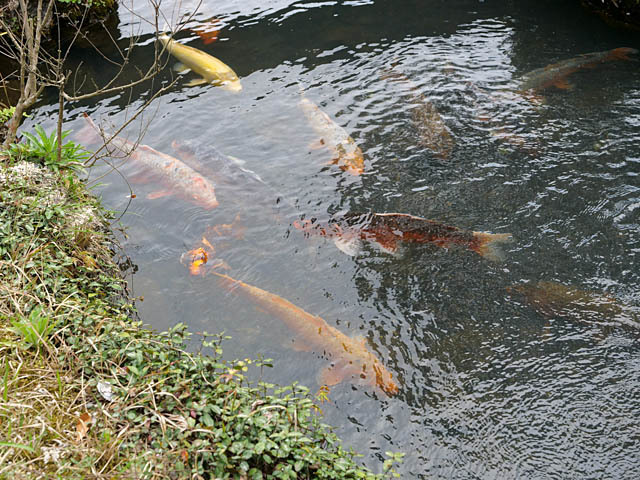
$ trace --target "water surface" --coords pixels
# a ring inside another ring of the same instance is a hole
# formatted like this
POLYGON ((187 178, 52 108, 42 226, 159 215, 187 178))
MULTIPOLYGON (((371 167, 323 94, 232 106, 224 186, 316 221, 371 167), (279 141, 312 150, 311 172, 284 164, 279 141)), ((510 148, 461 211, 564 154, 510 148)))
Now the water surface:
MULTIPOLYGON (((160 330, 182 320, 194 331, 224 332, 233 338, 224 346, 227 358, 270 357, 275 363, 263 376, 279 383, 301 382, 316 390, 316 375, 326 363, 323 354, 291 350, 292 334, 283 324, 208 280, 190 277, 179 261, 182 253, 196 246, 207 226, 238 220, 246 229, 243 238, 221 242, 217 252, 231 267, 229 275, 284 297, 350 335, 363 337, 398 379, 401 392, 393 398, 347 382, 333 387, 324 414, 349 445, 364 453, 363 463, 376 466, 386 450, 407 452, 400 470, 403 478, 467 479, 634 478, 640 467, 640 359, 637 332, 543 315, 522 298, 507 291, 514 284, 544 280, 611 295, 628 305, 639 305, 640 201, 640 73, 637 62, 609 63, 571 75, 572 91, 549 91, 538 104, 517 93, 519 78, 528 71, 587 52, 640 46, 637 35, 612 31, 579 9, 578 2, 418 1, 204 1, 189 28, 216 17, 223 26, 218 41, 207 45, 189 29, 177 35, 183 42, 221 58, 239 74, 244 88, 240 95, 209 86, 186 87, 193 74, 187 74, 147 109, 145 144, 173 155, 172 140, 191 142, 205 161, 211 147, 244 160, 267 184, 239 184, 218 188, 220 207, 207 211, 174 195, 148 201, 146 194, 164 188, 153 183, 130 183, 136 196, 130 203, 129 188, 120 175, 109 173, 96 188, 107 206, 122 213, 123 246, 137 268, 131 283, 142 319, 160 330), (354 258, 343 254, 330 240, 302 235, 291 223, 303 217, 325 218, 345 212, 405 212, 471 230, 513 234, 513 243, 504 246, 504 262, 493 262, 463 248, 408 244, 392 255, 369 244, 354 258), (352 136, 366 154, 365 174, 355 178, 330 165, 326 151, 309 147, 317 137, 298 106, 301 90, 352 136), (444 160, 420 144, 419 129, 410 122, 416 94, 435 105, 456 142, 450 157, 444 160), (391 67, 411 82, 385 77, 391 67)), ((168 68, 154 83, 123 94, 67 105, 68 128, 81 129, 80 112, 117 124, 175 75, 168 68)), ((132 33, 141 34, 135 59, 141 66, 153 55, 152 27, 121 8, 118 41, 124 46, 132 33)), ((110 70, 87 49, 73 53, 89 75, 103 75, 110 70)), ((42 103, 28 123, 54 124, 56 101, 42 103)), ((191 1, 178 10, 163 4, 168 21, 197 6, 191 1)), ((90 173, 93 180, 109 170, 100 165, 90 173)), ((141 1, 136 10, 143 16, 152 13, 141 1)))

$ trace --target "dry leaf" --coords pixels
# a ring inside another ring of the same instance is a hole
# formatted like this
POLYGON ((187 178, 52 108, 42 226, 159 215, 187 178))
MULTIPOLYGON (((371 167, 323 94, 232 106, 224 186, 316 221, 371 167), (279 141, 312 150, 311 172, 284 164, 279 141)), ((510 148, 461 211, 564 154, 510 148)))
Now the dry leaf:
POLYGON ((77 442, 81 441, 86 435, 89 429, 90 424, 92 420, 91 415, 85 412, 81 414, 76 427, 77 431, 77 442))

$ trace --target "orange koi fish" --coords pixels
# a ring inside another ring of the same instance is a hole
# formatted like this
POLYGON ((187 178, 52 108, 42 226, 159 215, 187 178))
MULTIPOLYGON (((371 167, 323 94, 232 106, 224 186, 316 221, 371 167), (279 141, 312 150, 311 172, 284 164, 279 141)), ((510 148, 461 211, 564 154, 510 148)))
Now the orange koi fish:
POLYGON ((203 44, 207 45, 213 43, 218 40, 221 31, 223 27, 223 24, 221 20, 215 17, 205 21, 206 22, 201 23, 196 27, 191 29, 203 40, 203 44))
POLYGON ((302 230, 309 235, 313 234, 333 238, 335 243, 338 248, 349 255, 355 255, 361 249, 361 240, 373 242, 377 244, 386 251, 392 253, 397 250, 399 242, 423 243, 432 243, 442 247, 446 247, 456 244, 461 245, 489 259, 496 261, 503 260, 503 255, 496 245, 511 240, 511 234, 496 234, 463 230, 456 227, 412 215, 400 213, 371 213, 367 214, 348 214, 341 218, 322 223, 311 220, 295 221, 293 224, 295 228, 302 230))
POLYGON ((356 339, 349 337, 329 324, 320 317, 311 314, 279 296, 217 272, 209 271, 217 277, 220 285, 224 288, 249 300, 257 306, 283 321, 296 335, 296 349, 309 351, 322 352, 330 357, 331 365, 325 368, 319 375, 318 380, 321 385, 333 386, 345 380, 358 382, 363 381, 371 387, 377 387, 390 396, 397 394, 399 389, 391 374, 377 357, 367 349, 366 341, 362 338, 356 339))
POLYGON ((630 60, 629 55, 638 53, 638 49, 622 47, 611 50, 600 52, 587 53, 574 58, 561 61, 532 71, 524 75, 520 87, 520 91, 541 91, 553 87, 565 90, 572 88, 572 85, 568 83, 567 78, 572 73, 585 68, 592 68, 598 65, 609 61, 630 60))
MULTIPOLYGON (((138 145, 126 139, 116 136, 111 140, 110 144, 129 157, 139 162, 161 178, 168 188, 164 190, 150 194, 148 198, 153 199, 172 194, 177 194, 187 200, 208 210, 218 207, 218 203, 215 193, 214 185, 206 178, 178 159, 154 149, 146 145, 138 145)), ((88 125, 78 134, 87 137, 91 136, 95 140, 102 140, 99 129, 85 112, 84 117, 88 125), (88 134, 85 129, 90 129, 88 134)))
POLYGON ((523 295, 531 305, 543 315, 549 317, 562 317, 572 319, 577 321, 597 324, 612 323, 632 328, 640 332, 640 308, 623 304, 613 297, 599 293, 584 291, 555 282, 545 281, 540 281, 534 284, 522 284, 506 288, 510 292, 516 292, 523 295))
POLYGON ((356 176, 364 173, 364 156, 362 151, 351 136, 341 127, 337 124, 324 112, 314 103, 304 97, 300 100, 299 105, 313 128, 320 137, 320 144, 330 150, 333 155, 333 159, 330 163, 338 165, 340 169, 356 176))
POLYGON ((409 100, 412 105, 410 112, 413 125, 417 129, 420 139, 418 144, 432 151, 436 157, 442 160, 448 160, 452 152, 455 145, 455 140, 440 114, 434 104, 427 99, 419 90, 418 86, 413 83, 406 75, 389 69, 381 78, 388 79, 406 84, 409 88, 409 100))

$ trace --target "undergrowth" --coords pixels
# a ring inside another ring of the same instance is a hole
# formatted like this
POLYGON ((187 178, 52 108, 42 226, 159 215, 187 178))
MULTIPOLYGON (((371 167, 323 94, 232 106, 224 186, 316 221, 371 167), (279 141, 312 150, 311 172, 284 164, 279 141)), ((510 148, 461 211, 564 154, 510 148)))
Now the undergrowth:
POLYGON ((114 245, 101 207, 67 168, 71 165, 58 165, 58 171, 6 156, 0 162, 0 478, 102 479, 333 478, 347 479, 391 477, 393 458, 384 463, 385 474, 375 475, 355 462, 353 452, 346 451, 327 426, 323 425, 307 389, 297 385, 281 387, 264 383, 249 384, 243 375, 247 368, 265 367, 268 362, 222 362, 221 336, 202 337, 203 353, 189 353, 185 348, 191 337, 182 323, 163 333, 152 332, 137 321, 120 270, 113 262, 114 245))

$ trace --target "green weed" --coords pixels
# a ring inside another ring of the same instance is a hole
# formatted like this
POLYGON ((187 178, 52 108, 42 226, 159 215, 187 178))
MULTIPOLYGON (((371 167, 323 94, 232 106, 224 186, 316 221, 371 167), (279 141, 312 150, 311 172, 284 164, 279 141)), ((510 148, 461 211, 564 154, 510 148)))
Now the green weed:
POLYGON ((27 317, 21 316, 14 317, 11 321, 14 332, 20 335, 24 343, 29 347, 39 348, 41 344, 46 344, 49 336, 55 326, 48 315, 43 314, 41 305, 33 308, 27 317))
MULTIPOLYGON (((53 131, 49 136, 39 124, 34 127, 35 134, 28 132, 22 133, 27 142, 11 144, 8 151, 10 157, 13 162, 24 160, 45 166, 57 173, 63 171, 71 171, 77 174, 81 174, 84 168, 83 163, 90 156, 89 152, 80 145, 72 141, 63 144, 61 148, 61 157, 58 161, 58 141, 57 134, 53 131)), ((64 131, 62 134, 62 141, 69 135, 70 131, 64 131)))

